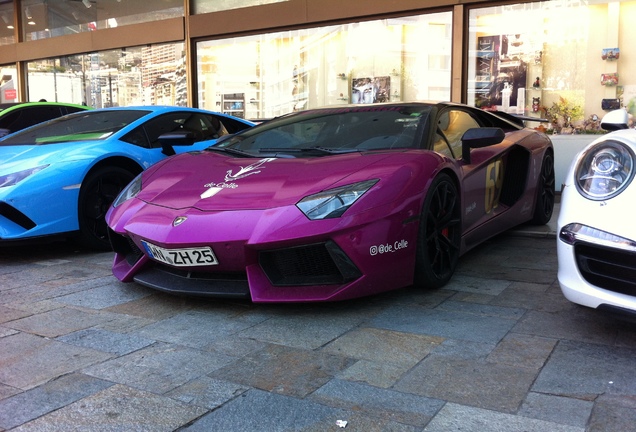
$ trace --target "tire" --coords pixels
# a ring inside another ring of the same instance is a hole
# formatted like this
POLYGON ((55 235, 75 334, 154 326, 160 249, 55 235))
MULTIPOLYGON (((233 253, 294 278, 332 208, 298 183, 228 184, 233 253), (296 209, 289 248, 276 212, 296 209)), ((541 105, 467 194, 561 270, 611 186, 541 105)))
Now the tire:
POLYGON ((135 175, 126 169, 115 167, 105 167, 89 173, 82 183, 78 203, 78 215, 80 234, 79 240, 80 244, 91 249, 104 250, 111 250, 105 218, 107 211, 114 200, 125 186, 134 179, 135 175))
POLYGON ((439 288, 445 285, 454 274, 459 258, 461 239, 461 220, 460 199, 457 187, 449 175, 442 173, 433 180, 424 202, 421 215, 417 243, 414 283, 415 286, 423 288, 439 288))
POLYGON ((543 158, 540 175, 537 184, 537 192, 533 216, 530 223, 534 225, 543 225, 549 222, 553 213, 555 198, 555 179, 554 162, 552 154, 547 151, 543 158))

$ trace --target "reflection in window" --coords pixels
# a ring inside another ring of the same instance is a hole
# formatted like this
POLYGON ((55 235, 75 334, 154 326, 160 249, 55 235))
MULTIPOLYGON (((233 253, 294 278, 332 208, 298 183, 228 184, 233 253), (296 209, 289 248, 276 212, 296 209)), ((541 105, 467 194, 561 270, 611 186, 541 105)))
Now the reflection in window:
POLYGON ((15 26, 14 21, 14 10, 13 1, 9 2, 3 2, 0 5, 0 45, 5 45, 15 43, 14 30, 15 26))
MULTIPOLYGON (((594 2, 554 0, 544 2, 528 3, 473 9, 470 13, 467 103, 485 109, 494 109, 541 118, 546 116, 541 107, 549 106, 563 98, 571 105, 583 107, 590 114, 600 112, 600 100, 611 93, 597 83, 597 75, 593 82, 586 72, 591 59, 593 69, 600 72, 620 70, 620 62, 602 62, 601 53, 603 48, 618 46, 619 30, 626 31, 634 17, 629 11, 634 10, 635 2, 594 2), (595 22, 603 22, 604 26, 597 26, 595 22)), ((631 73, 620 73, 621 79, 631 77, 631 73)), ((623 44, 620 49, 630 49, 629 44, 623 44)))
POLYGON ((121 1, 113 0, 87 0, 65 1, 22 0, 22 12, 24 23, 24 36, 27 41, 121 26, 184 16, 183 0, 164 0, 160 2, 154 1, 132 0, 121 1))
POLYGON ((441 13, 314 28, 197 43, 198 91, 198 107, 224 112, 250 119, 268 118, 307 108, 348 103, 367 103, 389 101, 424 100, 449 100, 450 94, 451 12, 441 13))
POLYGON ((287 1, 289 0, 192 0, 192 6, 193 14, 200 14, 247 7, 256 6, 287 1))
POLYGON ((8 103, 19 102, 18 97, 18 91, 17 70, 15 66, 0 66, 0 103, 8 103))
POLYGON ((41 99, 87 105, 96 108, 116 106, 153 105, 187 106, 187 99, 184 42, 172 44, 163 44, 104 51, 98 53, 75 55, 32 62, 28 63, 29 100, 34 101, 41 99))

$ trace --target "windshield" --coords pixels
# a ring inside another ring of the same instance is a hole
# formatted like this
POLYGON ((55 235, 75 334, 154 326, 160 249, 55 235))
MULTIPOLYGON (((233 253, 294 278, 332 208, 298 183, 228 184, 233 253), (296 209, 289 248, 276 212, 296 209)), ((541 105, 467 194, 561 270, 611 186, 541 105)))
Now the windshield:
POLYGON ((72 141, 99 140, 105 139, 117 132, 129 124, 150 112, 145 110, 124 110, 106 109, 108 110, 89 111, 73 114, 58 118, 14 134, 0 142, 1 146, 14 145, 38 145, 72 141))
POLYGON ((285 153, 309 155, 323 155, 348 152, 420 147, 419 126, 425 123, 432 108, 428 105, 379 105, 311 110, 275 119, 240 134, 218 144, 217 149, 237 150, 254 154, 273 153, 285 153))

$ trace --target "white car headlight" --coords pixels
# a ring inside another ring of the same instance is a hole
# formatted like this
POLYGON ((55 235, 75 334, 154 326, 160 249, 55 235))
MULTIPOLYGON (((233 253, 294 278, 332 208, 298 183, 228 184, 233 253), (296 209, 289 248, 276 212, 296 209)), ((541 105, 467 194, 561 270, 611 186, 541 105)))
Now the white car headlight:
POLYGON ((621 193, 629 184, 634 176, 634 155, 630 148, 617 141, 608 140, 598 143, 586 151, 579 160, 574 173, 577 188, 582 195, 591 200, 602 200, 611 198, 621 193))
POLYGON ((5 187, 12 186, 18 183, 28 177, 50 166, 48 165, 44 165, 12 173, 6 175, 0 176, 0 188, 5 187))
POLYGON ((137 196, 141 190, 142 186, 142 174, 140 174, 134 179, 124 188, 113 202, 113 207, 117 207, 127 201, 137 196))
POLYGON ((346 210, 374 185, 380 180, 374 179, 328 190, 312 195, 306 197, 297 203, 297 206, 309 219, 314 220, 340 217, 346 210))

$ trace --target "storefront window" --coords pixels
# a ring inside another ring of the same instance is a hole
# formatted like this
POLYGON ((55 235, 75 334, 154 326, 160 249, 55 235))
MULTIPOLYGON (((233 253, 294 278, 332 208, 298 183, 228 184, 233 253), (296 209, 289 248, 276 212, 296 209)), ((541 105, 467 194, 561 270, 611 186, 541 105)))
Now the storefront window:
POLYGON ((198 105, 203 108, 220 111, 247 118, 269 118, 301 109, 340 104, 411 100, 448 100, 450 95, 451 12, 348 24, 197 43, 198 93, 198 105))
POLYGON ((200 14, 247 7, 263 5, 266 4, 283 2, 289 0, 192 0, 192 9, 194 14, 200 14))
POLYGON ((36 61, 28 64, 28 79, 29 101, 43 100, 84 104, 96 108, 116 106, 147 105, 164 105, 187 106, 187 94, 184 43, 179 43, 136 47, 36 61))
POLYGON ((130 0, 121 1, 115 0, 87 0, 65 1, 23 0, 21 5, 23 22, 25 23, 23 31, 25 40, 43 39, 58 36, 121 26, 184 16, 183 0, 164 0, 160 1, 130 0))
POLYGON ((18 95, 18 91, 17 70, 15 66, 0 66, 0 103, 8 103, 19 102, 18 95))
POLYGON ((14 21, 14 9, 13 2, 4 2, 0 6, 0 45, 5 45, 15 43, 14 30, 15 26, 14 21))
POLYGON ((497 109, 551 120, 546 127, 557 132, 582 132, 599 128, 595 118, 600 117, 613 106, 624 104, 634 113, 636 104, 636 79, 631 72, 632 52, 636 53, 636 48, 619 42, 632 40, 636 30, 631 17, 636 17, 636 2, 593 3, 585 1, 556 0, 547 2, 519 4, 475 9, 470 11, 467 103, 487 109, 497 109))

